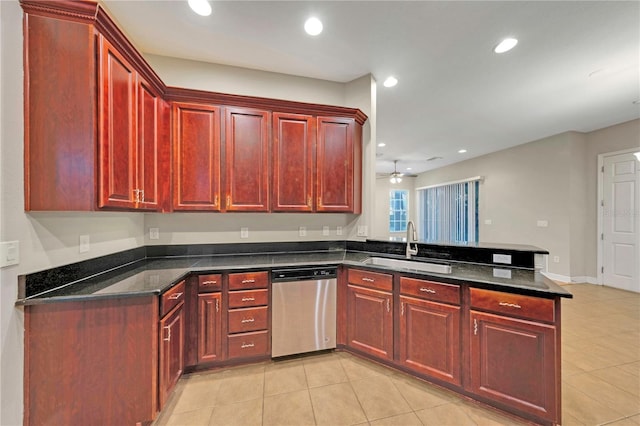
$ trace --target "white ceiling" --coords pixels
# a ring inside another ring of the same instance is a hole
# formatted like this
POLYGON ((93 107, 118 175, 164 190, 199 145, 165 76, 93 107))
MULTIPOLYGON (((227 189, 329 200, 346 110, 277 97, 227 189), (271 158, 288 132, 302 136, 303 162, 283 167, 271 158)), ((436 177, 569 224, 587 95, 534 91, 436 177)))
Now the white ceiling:
POLYGON ((209 17, 196 16, 185 1, 143 1, 105 0, 107 7, 143 52, 342 82, 348 82, 370 72, 377 80, 377 140, 387 146, 378 150, 377 172, 391 172, 396 158, 400 172, 411 166, 413 174, 570 130, 586 132, 640 117, 640 85, 640 2, 634 1, 210 1, 215 12, 209 17), (315 38, 304 34, 303 23, 312 14, 323 20, 324 32, 315 38), (491 50, 503 37, 516 36, 520 42, 513 51, 498 56, 491 50), (392 73, 400 82, 395 88, 383 88, 382 81, 392 73), (469 151, 465 154, 456 153, 461 147, 469 151), (431 156, 443 159, 426 162, 431 156))

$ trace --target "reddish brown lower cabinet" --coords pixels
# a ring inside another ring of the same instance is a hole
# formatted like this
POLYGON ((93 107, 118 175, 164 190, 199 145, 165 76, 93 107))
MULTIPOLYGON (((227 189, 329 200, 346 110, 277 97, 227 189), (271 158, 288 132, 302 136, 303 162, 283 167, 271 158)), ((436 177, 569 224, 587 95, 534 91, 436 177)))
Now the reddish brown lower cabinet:
POLYGON ((381 359, 393 360, 393 293, 353 285, 349 284, 347 290, 347 346, 381 359))
POLYGON ((185 329, 184 312, 183 310, 184 302, 181 302, 160 320, 159 337, 160 346, 159 350, 160 354, 159 359, 159 407, 162 409, 184 369, 184 351, 185 329))
POLYGON ((461 385, 460 350, 460 307, 400 295, 400 325, 399 348, 400 364, 423 375, 457 385, 461 385))
POLYGON ((124 425, 147 424, 154 420, 158 409, 158 296, 146 296, 71 302, 73 301, 25 306, 25 394, 24 425, 124 425))
POLYGON ((558 388, 559 378, 557 361, 560 348, 556 343, 556 326, 471 310, 470 316, 470 374, 471 380, 469 390, 475 394, 556 424, 560 423, 560 416, 558 388))
POLYGON ((222 300, 221 293, 204 293, 198 295, 198 363, 212 362, 221 360, 222 355, 222 315, 221 310, 222 300))

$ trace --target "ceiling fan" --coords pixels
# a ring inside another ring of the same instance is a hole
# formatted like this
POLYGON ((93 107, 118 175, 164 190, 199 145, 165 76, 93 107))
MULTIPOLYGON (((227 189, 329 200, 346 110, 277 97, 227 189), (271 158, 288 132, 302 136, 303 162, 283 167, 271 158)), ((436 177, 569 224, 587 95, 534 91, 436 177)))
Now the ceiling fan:
POLYGON ((394 160, 394 171, 391 173, 383 173, 377 174, 378 179, 379 178, 386 178, 388 177, 390 182, 393 184, 397 183, 401 183, 403 177, 414 177, 418 176, 414 174, 410 174, 402 173, 397 171, 397 164, 398 160, 394 160))

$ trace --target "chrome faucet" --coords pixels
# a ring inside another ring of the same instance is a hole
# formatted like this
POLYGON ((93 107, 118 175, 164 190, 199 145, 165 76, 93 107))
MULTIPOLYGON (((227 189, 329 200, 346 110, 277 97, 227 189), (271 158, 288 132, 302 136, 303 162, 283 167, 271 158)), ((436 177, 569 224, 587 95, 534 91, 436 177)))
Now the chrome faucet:
POLYGON ((416 243, 412 249, 411 244, 412 241, 417 241, 417 233, 415 225, 412 221, 408 221, 407 226, 407 234, 406 238, 407 242, 406 251, 406 258, 411 259, 411 255, 416 255, 418 252, 418 248, 416 243))

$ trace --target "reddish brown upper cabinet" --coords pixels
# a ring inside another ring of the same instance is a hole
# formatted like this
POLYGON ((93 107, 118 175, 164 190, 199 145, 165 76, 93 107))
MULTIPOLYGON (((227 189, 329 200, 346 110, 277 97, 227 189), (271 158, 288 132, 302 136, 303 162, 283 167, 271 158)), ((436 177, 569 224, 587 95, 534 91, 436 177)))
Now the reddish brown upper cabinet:
POLYGON ((227 211, 269 211, 269 181, 270 177, 269 168, 270 113, 266 111, 246 108, 225 108, 225 153, 226 187, 226 203, 225 207, 227 211))
POLYGON ((212 211, 221 211, 221 184, 220 173, 221 161, 220 122, 220 108, 211 105, 183 103, 174 102, 172 107, 173 131, 173 211, 185 210, 212 211))
POLYGON ((308 115, 277 113, 273 113, 273 147, 272 151, 273 165, 273 204, 272 211, 311 212, 314 208, 314 177, 315 167, 314 154, 316 131, 316 119, 308 115))
POLYGON ((101 25, 94 25, 96 6, 86 3, 77 6, 66 2, 25 2, 25 138, 25 210, 85 211, 98 209, 125 210, 163 210, 162 198, 169 195, 161 191, 159 167, 167 154, 168 136, 161 128, 165 123, 161 106, 162 83, 104 13, 100 15, 101 25))
POLYGON ((316 211, 321 212, 340 212, 361 213, 361 185, 362 161, 361 126, 356 126, 355 120, 350 118, 328 117, 317 117, 317 142, 316 155, 317 175, 316 186, 317 198, 316 211))

